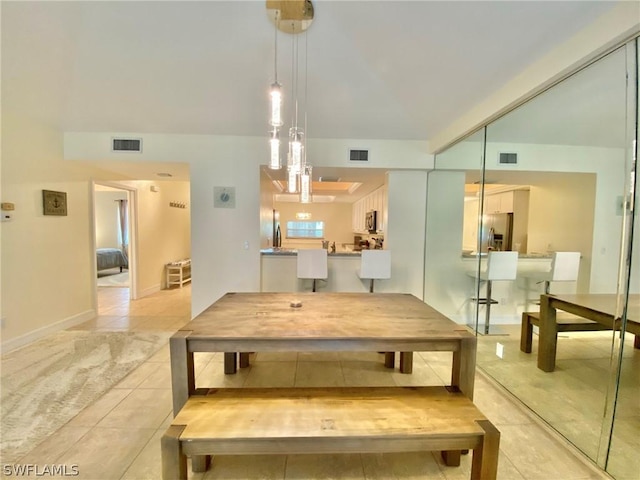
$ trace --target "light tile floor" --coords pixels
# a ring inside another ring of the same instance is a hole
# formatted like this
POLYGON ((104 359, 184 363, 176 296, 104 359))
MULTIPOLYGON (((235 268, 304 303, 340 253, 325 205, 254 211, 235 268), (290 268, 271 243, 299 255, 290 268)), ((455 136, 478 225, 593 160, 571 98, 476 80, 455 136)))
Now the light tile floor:
MULTIPOLYGON (((146 362, 25 456, 20 463, 77 465, 81 480, 159 480, 161 469, 159 439, 171 420, 169 349, 166 344, 146 362)), ((413 375, 393 373, 383 367, 381 354, 255 354, 251 366, 235 375, 223 375, 223 355, 217 354, 196 354, 196 380, 198 386, 232 386, 283 385, 288 386, 445 384, 450 376, 451 353, 421 353, 415 355, 413 375)), ((470 455, 463 456, 461 467, 445 467, 437 453, 412 452, 408 453, 349 455, 221 456, 215 458, 212 469, 204 474, 190 474, 191 479, 355 479, 359 480, 418 479, 468 480, 470 471, 470 455)), ((555 435, 544 428, 522 407, 515 403, 479 372, 476 379, 475 402, 502 433, 498 478, 502 480, 579 480, 608 478, 555 435)), ((91 330, 175 330, 189 319, 190 291, 188 287, 160 292, 140 300, 129 302, 127 289, 107 288, 99 290, 99 317, 75 328, 91 330)))

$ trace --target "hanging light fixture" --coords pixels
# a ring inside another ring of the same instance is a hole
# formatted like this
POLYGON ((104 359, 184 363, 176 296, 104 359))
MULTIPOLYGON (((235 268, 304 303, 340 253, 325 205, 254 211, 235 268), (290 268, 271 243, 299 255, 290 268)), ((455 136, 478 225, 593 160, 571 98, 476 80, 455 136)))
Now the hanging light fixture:
POLYGON ((299 125, 299 61, 298 34, 306 31, 313 20, 314 10, 310 0, 267 0, 267 13, 276 26, 275 65, 275 81, 271 86, 270 100, 271 104, 271 113, 270 124, 272 128, 270 135, 270 168, 277 169, 281 167, 280 156, 280 128, 283 124, 282 117, 282 89, 277 80, 277 30, 292 34, 292 79, 291 84, 293 101, 291 105, 291 125, 289 129, 289 148, 287 156, 287 192, 292 194, 301 193, 300 201, 304 203, 311 203, 311 167, 307 164, 305 143, 307 88, 307 63, 306 34, 305 38, 305 88, 304 109, 305 129, 299 125))
POLYGON ((279 20, 279 11, 276 11, 274 22, 275 26, 274 55, 274 82, 271 86, 270 93, 271 114, 269 123, 272 127, 270 141, 270 157, 269 168, 274 169, 281 169, 280 154, 280 149, 279 128, 283 125, 281 112, 282 108, 282 97, 281 86, 278 82, 277 69, 277 36, 279 20))

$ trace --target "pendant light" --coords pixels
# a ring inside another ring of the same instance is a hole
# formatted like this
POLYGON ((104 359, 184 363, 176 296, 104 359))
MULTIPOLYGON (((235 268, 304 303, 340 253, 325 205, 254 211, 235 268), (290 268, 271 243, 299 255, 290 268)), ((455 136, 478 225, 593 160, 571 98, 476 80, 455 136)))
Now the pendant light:
POLYGON ((271 111, 270 124, 272 128, 270 132, 270 155, 269 166, 272 170, 281 168, 280 155, 280 128, 283 124, 282 117, 282 86, 278 83, 277 74, 277 30, 292 34, 292 76, 291 85, 293 102, 291 104, 291 124, 289 129, 287 163, 287 192, 293 194, 300 193, 300 202, 305 203, 311 203, 312 167, 307 164, 306 155, 305 134, 307 123, 306 107, 307 103, 307 63, 306 32, 305 36, 305 55, 304 130, 299 124, 299 63, 298 34, 306 31, 310 25, 314 15, 313 5, 310 0, 267 0, 267 11, 276 28, 275 55, 275 80, 270 89, 270 107, 271 111))
POLYGON ((282 97, 281 86, 278 82, 277 71, 277 37, 279 18, 280 18, 279 11, 275 11, 275 18, 274 65, 274 82, 271 86, 270 91, 270 101, 271 109, 270 124, 272 127, 270 138, 270 155, 269 168, 276 170, 281 168, 280 155, 280 149, 279 128, 283 125, 281 112, 282 108, 282 97))

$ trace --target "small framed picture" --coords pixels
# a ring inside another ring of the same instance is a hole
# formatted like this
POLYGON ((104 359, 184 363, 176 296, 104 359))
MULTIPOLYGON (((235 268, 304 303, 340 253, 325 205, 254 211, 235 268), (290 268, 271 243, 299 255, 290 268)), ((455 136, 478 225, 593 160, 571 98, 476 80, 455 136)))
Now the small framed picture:
POLYGON ((43 214, 46 215, 67 216, 67 197, 66 192, 62 192, 43 190, 43 214))

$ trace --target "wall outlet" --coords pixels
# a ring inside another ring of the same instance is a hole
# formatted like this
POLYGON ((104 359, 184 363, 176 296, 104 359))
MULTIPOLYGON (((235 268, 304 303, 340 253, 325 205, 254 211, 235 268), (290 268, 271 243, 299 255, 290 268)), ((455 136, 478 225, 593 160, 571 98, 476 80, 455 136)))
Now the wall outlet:
POLYGON ((496 355, 500 358, 502 359, 504 354, 504 347, 500 342, 496 343, 496 355))

